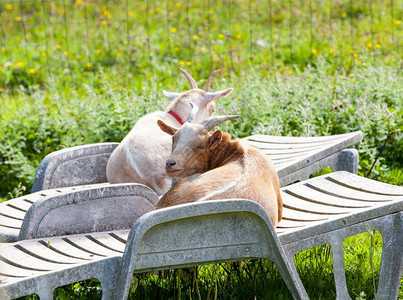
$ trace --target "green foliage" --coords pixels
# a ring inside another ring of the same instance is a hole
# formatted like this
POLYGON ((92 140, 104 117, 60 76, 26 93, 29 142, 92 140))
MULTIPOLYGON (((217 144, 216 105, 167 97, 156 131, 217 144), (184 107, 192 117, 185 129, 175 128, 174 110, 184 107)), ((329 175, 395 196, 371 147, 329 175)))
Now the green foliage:
POLYGON ((88 281, 79 282, 65 287, 61 287, 57 288, 54 292, 54 300, 68 300, 72 299, 81 300, 94 300, 101 299, 102 293, 102 289, 98 281, 86 280, 88 281))
MULTIPOLYGON (((318 60, 315 66, 308 66, 302 73, 296 69, 293 76, 275 75, 262 77, 256 69, 250 69, 250 73, 241 78, 234 74, 228 78, 222 77, 216 80, 215 89, 236 86, 235 90, 229 97, 221 99, 217 102, 217 114, 232 113, 240 114, 244 117, 234 122, 228 122, 222 125, 222 129, 229 132, 234 136, 242 137, 255 133, 261 133, 277 135, 314 136, 336 134, 359 130, 363 131, 364 139, 358 146, 360 157, 360 174, 366 175, 374 164, 370 177, 385 181, 393 177, 395 182, 401 183, 401 177, 395 177, 403 167, 403 115, 402 111, 403 103, 401 83, 403 78, 401 70, 390 67, 357 66, 349 71, 341 69, 331 74, 332 65, 323 60, 318 60), (395 132, 391 135, 384 148, 388 133, 395 132)), ((0 193, 5 196, 21 182, 29 190, 32 185, 36 167, 46 154, 63 148, 87 143, 119 141, 125 136, 136 121, 146 113, 164 108, 168 102, 161 94, 162 89, 173 90, 188 90, 184 79, 177 74, 169 81, 154 76, 138 87, 136 82, 129 88, 118 87, 110 83, 108 74, 101 71, 94 80, 101 83, 94 86, 87 84, 76 90, 53 89, 49 90, 34 90, 31 95, 20 93, 11 99, 5 95, 1 98, 4 105, 0 110, 3 117, 0 121, 0 176, 5 179, 0 183, 0 193)))

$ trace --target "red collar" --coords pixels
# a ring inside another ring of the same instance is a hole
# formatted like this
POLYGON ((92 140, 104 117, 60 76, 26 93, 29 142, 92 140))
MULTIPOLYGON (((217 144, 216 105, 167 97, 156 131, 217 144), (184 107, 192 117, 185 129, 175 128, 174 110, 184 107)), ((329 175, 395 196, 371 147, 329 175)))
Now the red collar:
POLYGON ((184 124, 184 121, 173 111, 171 110, 167 112, 170 114, 182 125, 184 124))

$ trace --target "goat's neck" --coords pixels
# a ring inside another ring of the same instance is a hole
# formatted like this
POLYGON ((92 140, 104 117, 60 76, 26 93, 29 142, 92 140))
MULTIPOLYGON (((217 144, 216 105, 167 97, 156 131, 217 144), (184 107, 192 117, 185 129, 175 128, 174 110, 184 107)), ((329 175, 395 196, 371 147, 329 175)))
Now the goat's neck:
POLYGON ((191 108, 190 104, 183 101, 178 101, 178 99, 176 99, 167 107, 166 112, 173 111, 183 122, 187 119, 192 107, 191 108))
POLYGON ((222 141, 218 144, 216 148, 210 153, 209 168, 210 170, 216 168, 220 167, 226 164, 237 160, 244 154, 244 150, 243 146, 239 141, 235 141, 231 140, 228 134, 224 133, 222 141))

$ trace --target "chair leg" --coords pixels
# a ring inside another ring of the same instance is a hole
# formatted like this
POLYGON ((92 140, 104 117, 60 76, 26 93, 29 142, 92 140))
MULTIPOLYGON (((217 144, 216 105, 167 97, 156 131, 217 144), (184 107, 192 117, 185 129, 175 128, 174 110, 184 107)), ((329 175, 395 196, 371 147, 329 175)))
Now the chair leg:
POLYGON ((330 245, 332 249, 333 263, 334 275, 336 291, 336 299, 351 299, 347 289, 345 273, 344 253, 343 250, 343 239, 338 238, 336 237, 331 241, 330 245))
POLYGON ((333 171, 345 171, 350 172, 354 174, 357 174, 358 170, 358 151, 355 149, 346 149, 339 152, 335 166, 333 167, 333 171))
POLYGON ((294 258, 294 253, 285 253, 286 259, 289 261, 282 260, 274 262, 278 269, 289 290, 292 294, 294 299, 309 299, 309 298, 299 276, 294 263, 293 256, 294 258))
POLYGON ((402 277, 403 253, 401 248, 403 243, 403 230, 402 225, 403 213, 399 213, 390 218, 389 226, 383 226, 381 233, 383 240, 383 244, 381 264, 377 294, 377 299, 397 299, 398 297, 400 282, 402 277))
POLYGON ((115 272, 106 273, 105 276, 98 276, 98 280, 100 281, 102 288, 102 300, 106 300, 115 299, 114 295, 117 290, 118 286, 116 278, 118 272, 115 267, 115 272))
POLYGON ((51 289, 44 289, 37 293, 38 297, 39 295, 40 300, 53 300, 54 296, 53 293, 54 295, 54 289, 50 288, 51 289))

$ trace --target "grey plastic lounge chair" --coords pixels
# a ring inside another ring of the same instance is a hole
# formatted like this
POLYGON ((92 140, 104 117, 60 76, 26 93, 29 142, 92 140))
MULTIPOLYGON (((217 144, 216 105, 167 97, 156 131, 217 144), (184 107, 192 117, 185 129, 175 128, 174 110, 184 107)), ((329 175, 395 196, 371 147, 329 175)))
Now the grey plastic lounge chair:
POLYGON ((311 174, 326 167, 330 167, 335 171, 346 171, 357 174, 358 170, 358 153, 356 149, 346 149, 353 146, 362 140, 363 136, 361 131, 349 133, 337 135, 315 137, 292 137, 259 135, 253 135, 245 138, 246 141, 258 148, 271 159, 280 178, 280 186, 285 186, 294 182, 304 180, 309 178, 311 174))
MULTIPOLYGON (((337 135, 317 137, 283 137, 263 135, 255 135, 245 138, 249 143, 259 148, 272 159, 280 178, 281 187, 293 182, 306 179, 313 173, 325 167, 330 167, 335 171, 348 171, 357 174, 358 156, 356 149, 347 149, 362 140, 362 131, 357 131, 350 133, 337 135)), ((43 190, 81 185, 96 184, 103 184, 107 183, 106 172, 106 162, 118 143, 100 143, 69 148, 53 152, 45 157, 38 168, 32 192, 43 190)))
MULTIPOLYGON (((18 236, 24 214, 35 201, 63 193, 69 193, 76 190, 82 190, 94 187, 100 188, 110 186, 106 181, 106 163, 113 150, 117 147, 118 143, 100 143, 69 148, 53 152, 45 157, 38 168, 31 194, 26 196, 0 203, 0 241, 6 241, 11 242, 16 241, 18 236)), ((281 186, 300 180, 308 179, 310 174, 329 165, 335 171, 342 170, 357 173, 358 159, 357 149, 345 149, 359 142, 362 138, 362 133, 358 131, 351 133, 331 136, 299 138, 291 137, 281 137, 262 135, 249 136, 246 140, 260 149, 271 158, 279 174, 281 186)))
MULTIPOLYGON (((345 279, 343 253, 343 242, 346 237, 367 231, 368 227, 381 233, 383 240, 382 261, 376 297, 383 299, 397 299, 402 274, 403 214, 403 188, 374 181, 346 172, 335 172, 281 188, 284 205, 283 219, 275 230, 275 235, 264 211, 253 202, 237 200, 202 202, 147 213, 136 222, 130 232, 126 230, 110 233, 92 233, 61 237, 41 237, 43 231, 29 231, 36 240, 24 240, 16 243, 0 244, 0 297, 15 297, 36 292, 45 299, 51 297, 53 289, 57 286, 93 277, 98 278, 104 286, 104 297, 125 297, 132 272, 138 272, 252 258, 270 258, 275 262, 292 294, 296 299, 307 299, 306 294, 294 266, 293 257, 299 251, 327 243, 332 247, 337 299, 349 299, 345 279)), ((37 206, 50 208, 48 214, 52 213, 52 206, 37 206)), ((45 210, 39 210, 43 215, 45 210)))
POLYGON ((293 295, 297 298, 301 298, 303 288, 293 273, 268 217, 265 211, 253 201, 217 201, 186 205, 151 212, 140 218, 134 225, 127 238, 127 233, 117 232, 58 237, 22 241, 10 244, 0 244, 1 255, 0 266, 0 298, 5 299, 17 297, 36 292, 42 299, 53 299, 53 290, 58 286, 89 278, 98 278, 103 286, 103 299, 126 299, 133 271, 138 272, 160 269, 189 266, 220 261, 229 261, 257 257, 269 258, 274 261, 293 295))

